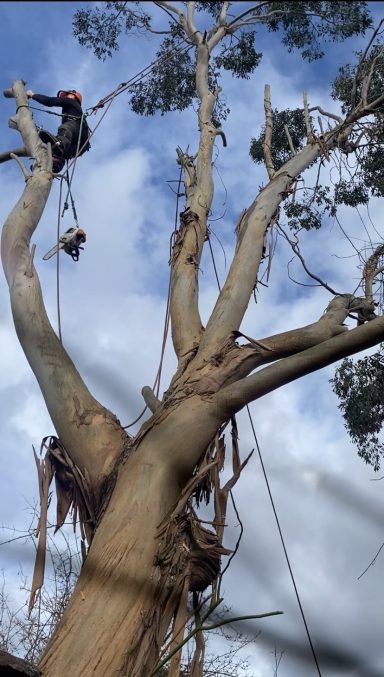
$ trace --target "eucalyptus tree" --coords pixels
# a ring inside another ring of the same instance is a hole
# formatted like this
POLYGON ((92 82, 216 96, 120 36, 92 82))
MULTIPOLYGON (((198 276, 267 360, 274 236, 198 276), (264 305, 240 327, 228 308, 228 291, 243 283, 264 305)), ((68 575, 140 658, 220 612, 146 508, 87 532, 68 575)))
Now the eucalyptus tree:
MULTIPOLYGON (((39 141, 22 81, 15 81, 4 95, 16 98, 17 110, 10 123, 19 130, 25 145, 12 154, 22 167, 26 185, 2 230, 2 258, 17 335, 41 389, 57 434, 45 442, 46 456, 38 463, 43 516, 52 477, 56 480, 59 527, 70 509, 76 509, 88 550, 74 594, 38 666, 44 676, 128 675, 134 677, 159 673, 166 663, 172 677, 180 673, 180 652, 191 599, 195 617, 196 654, 193 663, 194 675, 201 674, 204 650, 200 634, 220 600, 220 560, 229 554, 222 542, 228 493, 244 467, 237 450, 235 414, 249 403, 296 379, 383 341, 384 320, 374 303, 383 250, 374 249, 375 266, 368 256, 361 270, 363 293, 357 297, 352 289, 333 290, 310 271, 300 250, 299 232, 318 228, 327 214, 334 214, 339 204, 361 203, 384 193, 383 183, 374 168, 383 151, 383 60, 379 30, 373 30, 365 2, 166 2, 115 2, 75 12, 74 34, 101 59, 111 56, 123 34, 140 29, 154 34, 161 42, 149 77, 127 87, 133 111, 147 116, 197 105, 199 146, 192 152, 178 148, 178 162, 183 172, 185 202, 171 252, 170 326, 178 367, 161 399, 147 386, 142 394, 152 414, 133 438, 128 435, 115 416, 93 397, 48 320, 30 242, 46 204, 52 183, 50 147, 39 141), (199 304, 199 265, 209 233, 208 223, 214 190, 212 163, 215 140, 227 143, 221 124, 228 112, 220 97, 220 73, 225 70, 240 78, 251 78, 261 59, 256 36, 263 30, 280 39, 288 52, 297 48, 309 62, 321 57, 324 41, 342 40, 370 31, 368 45, 352 64, 341 70, 333 91, 337 113, 308 104, 306 96, 295 111, 273 111, 269 86, 265 86, 265 129, 250 145, 255 162, 264 162, 269 179, 237 221, 233 259, 208 322, 203 327, 199 304), (242 337, 242 321, 268 255, 266 245, 270 231, 280 229, 307 271, 329 290, 328 309, 307 326, 292 328, 272 336, 242 337), (338 154, 357 156, 359 175, 350 181, 340 178, 333 196, 318 183, 307 193, 296 189, 306 170, 338 154), (233 477, 221 488, 220 474, 225 452, 222 431, 232 421, 233 477), (213 491, 215 496, 215 517, 210 528, 200 523, 194 507, 213 491), (19 157, 24 154, 36 158, 31 176, 19 157), (358 325, 349 331, 344 322, 351 313, 358 325), (202 606, 202 592, 211 585, 212 593, 202 606)), ((34 580, 35 594, 42 579, 34 580)), ((189 139, 179 139, 186 149, 189 139)))

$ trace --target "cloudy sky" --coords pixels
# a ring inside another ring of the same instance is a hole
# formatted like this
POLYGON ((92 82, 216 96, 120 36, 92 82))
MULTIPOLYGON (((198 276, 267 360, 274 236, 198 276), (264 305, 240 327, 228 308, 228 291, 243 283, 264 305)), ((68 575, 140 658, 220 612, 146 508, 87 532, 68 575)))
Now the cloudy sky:
MULTIPOLYGON (((79 222, 87 233, 86 248, 77 264, 61 255, 60 295, 63 342, 93 394, 127 426, 143 409, 140 389, 154 383, 160 355, 168 279, 169 241, 174 223, 175 197, 170 187, 178 177, 176 146, 196 148, 197 128, 195 111, 140 119, 129 110, 124 94, 117 98, 92 139, 92 149, 77 162, 73 190, 79 222)), ((383 585, 384 555, 359 579, 384 540, 383 484, 359 458, 349 440, 329 382, 334 372, 333 366, 286 386, 250 407, 295 578, 323 677, 384 675, 384 624, 383 585)), ((232 113, 223 127, 229 144, 224 150, 219 138, 215 152, 215 197, 211 225, 216 262, 222 283, 233 251, 233 233, 238 217, 266 180, 266 173, 249 158, 249 143, 263 125, 263 84, 271 84, 273 108, 300 107, 304 88, 310 103, 338 113, 337 105, 329 98, 329 84, 338 69, 363 42, 356 40, 329 47, 323 63, 303 64, 297 55, 288 55, 275 43, 250 81, 223 79, 224 92, 232 113)), ((225 578, 222 588, 234 616, 282 609, 285 615, 240 627, 251 639, 261 630, 260 636, 247 647, 253 677, 273 677, 275 666, 274 651, 283 652, 278 677, 318 675, 313 661, 259 463, 255 453, 234 492, 244 531, 241 547, 225 578)), ((156 37, 127 37, 112 60, 101 63, 71 36, 72 11, 86 3, 0 2, 0 47, 2 90, 21 77, 35 92, 53 95, 59 88, 77 88, 84 93, 84 106, 88 108, 155 59, 156 37)), ((30 511, 38 496, 32 445, 39 448, 42 437, 54 433, 41 394, 17 341, 11 317, 7 287, 3 276, 0 280, 0 412, 1 444, 0 504, 1 542, 30 526, 30 511)), ((281 242, 273 260, 270 283, 250 305, 242 330, 256 338, 309 323, 320 317, 331 297, 322 289, 293 285, 286 275, 291 252, 281 242)), ((301 246, 313 270, 323 275, 330 285, 344 292, 353 292, 358 276, 357 262, 337 223, 329 220, 321 232, 308 235, 301 246)), ((56 180, 34 239, 37 247, 35 259, 51 323, 57 327, 55 258, 43 263, 42 256, 55 243, 59 186, 56 180)), ((383 230, 382 204, 375 200, 369 210, 342 210, 339 220, 357 245, 367 238, 366 227, 375 242, 383 230)), ((28 577, 33 573, 34 547, 14 542, 0 547, 0 568, 4 570, 9 594, 17 598, 17 573, 21 566, 28 577)), ((23 189, 23 177, 15 162, 0 165, 0 215, 3 222, 23 189)), ((201 268, 201 313, 206 322, 218 294, 211 259, 204 255, 201 268)), ((19 146, 18 133, 8 128, 8 117, 14 113, 14 101, 4 98, 0 106, 1 150, 19 146)), ((255 445, 247 415, 238 416, 241 451, 244 457, 255 445)), ((165 390, 176 363, 168 343, 161 390, 165 390)), ((234 546, 240 530, 235 514, 228 514, 227 546, 234 546)), ((54 133, 58 119, 34 110, 34 120, 54 133)), ((339 171, 337 158, 324 168, 323 181, 335 179, 339 171)), ((271 39, 260 32, 258 51, 270 47, 271 39)), ((298 280, 307 282, 297 263, 290 270, 298 280)), ((74 224, 69 211, 63 219, 62 231, 74 224)), ((377 16, 383 13, 383 2, 371 3, 377 16)), ((92 129, 100 119, 101 113, 88 119, 92 129)))

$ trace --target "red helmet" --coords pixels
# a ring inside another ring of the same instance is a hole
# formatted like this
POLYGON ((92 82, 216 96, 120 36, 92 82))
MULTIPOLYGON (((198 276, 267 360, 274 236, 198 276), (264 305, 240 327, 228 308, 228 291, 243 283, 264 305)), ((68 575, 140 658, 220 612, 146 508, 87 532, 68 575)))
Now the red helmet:
POLYGON ((72 94, 76 100, 77 100, 80 105, 82 104, 82 97, 81 93, 75 90, 59 90, 57 94, 58 97, 66 97, 70 94, 72 94))

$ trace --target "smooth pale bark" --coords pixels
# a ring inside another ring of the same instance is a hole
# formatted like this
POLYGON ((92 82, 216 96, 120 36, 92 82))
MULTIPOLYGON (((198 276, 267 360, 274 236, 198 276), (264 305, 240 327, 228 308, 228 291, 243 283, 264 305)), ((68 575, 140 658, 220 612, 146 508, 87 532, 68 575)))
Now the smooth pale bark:
POLYGON ((32 261, 29 248, 31 239, 40 219, 47 201, 52 183, 51 162, 46 146, 40 141, 28 107, 22 83, 17 81, 13 88, 19 109, 15 119, 29 153, 37 158, 33 175, 27 182, 21 197, 4 224, 1 242, 1 253, 4 271, 9 286, 11 305, 17 336, 40 387, 55 429, 63 444, 69 452, 73 461, 93 484, 94 491, 112 469, 116 459, 122 452, 128 438, 114 415, 93 398, 50 324, 44 305, 38 275, 32 261))
POLYGON ((200 345, 198 355, 199 359, 205 359, 215 351, 229 333, 239 329, 250 299, 256 281, 262 255, 265 233, 280 203, 291 187, 293 179, 301 174, 322 152, 320 145, 308 145, 278 171, 246 211, 240 222, 236 251, 227 277, 210 318, 200 345))
POLYGON ((196 383, 196 389, 200 394, 217 392, 220 388, 246 376, 255 369, 262 366, 300 352, 308 348, 319 344, 335 336, 348 331, 347 327, 343 324, 350 312, 349 307, 350 295, 336 297, 330 302, 325 312, 318 321, 302 327, 259 339, 252 339, 252 343, 237 345, 234 338, 230 338, 224 346, 223 350, 211 356, 211 360, 197 369, 190 375, 185 372, 183 382, 196 383))
MULTIPOLYGON (((212 165, 212 155, 216 132, 211 120, 212 113, 216 98, 208 88, 208 73, 209 51, 206 44, 199 44, 196 51, 196 87, 200 99, 199 116, 200 137, 197 164, 192 180, 189 176, 186 181, 187 196, 185 210, 185 215, 188 211, 194 216, 181 231, 177 244, 179 249, 172 266, 171 299, 172 338, 176 355, 180 358, 198 346, 201 338, 202 328, 198 304, 198 278, 200 262, 207 231, 207 217, 212 204, 213 194, 212 165)), ((201 41, 201 37, 196 36, 196 40, 201 41)))
POLYGON ((254 374, 223 389, 215 396, 215 400, 220 410, 224 407, 229 417, 237 412, 247 404, 288 383, 331 364, 339 360, 376 345, 384 340, 384 317, 379 317, 346 333, 341 334, 262 369, 254 374))

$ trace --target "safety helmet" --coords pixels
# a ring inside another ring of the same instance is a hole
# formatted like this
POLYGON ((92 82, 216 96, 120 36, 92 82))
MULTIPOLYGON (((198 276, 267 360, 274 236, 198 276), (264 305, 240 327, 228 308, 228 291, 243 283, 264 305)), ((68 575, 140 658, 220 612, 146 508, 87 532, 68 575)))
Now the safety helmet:
POLYGON ((75 90, 59 90, 57 94, 57 97, 65 97, 69 95, 67 94, 72 94, 81 106, 82 102, 82 97, 81 93, 75 90))

